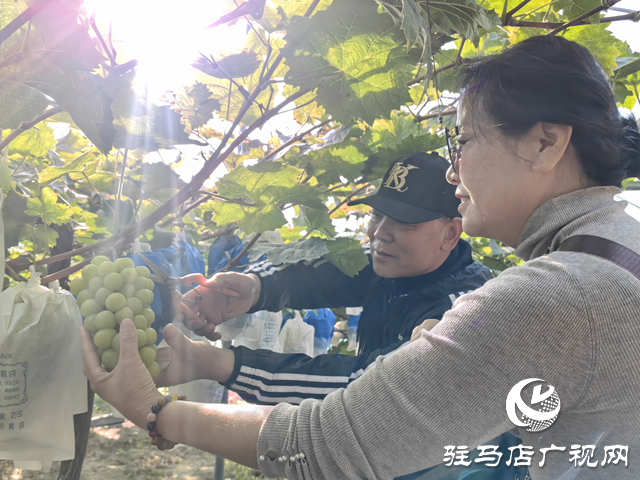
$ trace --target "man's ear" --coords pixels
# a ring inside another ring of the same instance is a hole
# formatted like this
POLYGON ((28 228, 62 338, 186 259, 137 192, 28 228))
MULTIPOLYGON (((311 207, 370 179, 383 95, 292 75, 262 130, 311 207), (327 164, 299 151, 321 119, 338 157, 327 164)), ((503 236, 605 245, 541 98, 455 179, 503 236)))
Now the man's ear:
POLYGON ((560 125, 544 122, 540 122, 533 126, 527 135, 533 149, 532 168, 534 172, 545 173, 550 171, 555 168, 562 158, 569 147, 572 133, 572 126, 560 125))
POLYGON ((453 250, 457 244, 463 231, 462 226, 462 218, 455 217, 449 220, 445 226, 445 234, 441 246, 441 250, 449 252, 453 250))

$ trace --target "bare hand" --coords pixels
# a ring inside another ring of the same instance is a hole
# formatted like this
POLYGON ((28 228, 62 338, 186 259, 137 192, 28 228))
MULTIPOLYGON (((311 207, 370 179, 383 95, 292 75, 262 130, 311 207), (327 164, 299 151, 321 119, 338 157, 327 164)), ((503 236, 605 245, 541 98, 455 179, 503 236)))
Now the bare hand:
POLYGON ((414 328, 410 341, 412 342, 420 337, 423 330, 429 331, 439 323, 439 320, 433 319, 427 319, 420 325, 414 328))
POLYGON ((217 274, 200 286, 184 295, 179 299, 182 305, 179 310, 184 316, 183 321, 186 327, 198 335, 214 340, 221 337, 215 331, 215 326, 245 313, 256 303, 260 293, 260 282, 258 276, 231 272, 217 274), (195 299, 200 294, 201 300, 196 303, 195 299))
POLYGON ((120 354, 118 364, 112 372, 107 372, 101 365, 91 336, 84 328, 80 326, 82 339, 84 372, 90 383, 91 389, 102 398, 121 412, 130 420, 142 428, 146 428, 147 421, 146 417, 151 411, 151 406, 158 402, 162 396, 155 386, 150 374, 141 359, 138 350, 138 335, 133 322, 129 319, 125 319, 120 326, 120 354))
POLYGON ((195 342, 186 337, 178 328, 170 324, 163 331, 163 337, 170 346, 159 349, 156 361, 160 364, 161 372, 156 381, 157 387, 177 385, 200 379, 209 379, 224 383, 233 371, 235 360, 233 352, 225 350, 200 342, 195 342))

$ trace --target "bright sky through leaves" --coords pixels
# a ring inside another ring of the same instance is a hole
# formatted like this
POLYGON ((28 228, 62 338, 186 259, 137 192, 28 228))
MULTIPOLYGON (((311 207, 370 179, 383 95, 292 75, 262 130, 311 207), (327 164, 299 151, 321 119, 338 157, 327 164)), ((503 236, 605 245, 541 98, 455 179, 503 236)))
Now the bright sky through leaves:
POLYGON ((107 37, 111 25, 114 46, 118 54, 118 62, 123 63, 134 58, 139 61, 138 72, 138 81, 146 81, 152 96, 160 96, 167 90, 192 83, 194 78, 193 69, 189 66, 200 54, 213 55, 217 58, 242 49, 246 37, 247 25, 243 19, 231 26, 222 26, 208 30, 204 28, 235 7, 233 2, 225 0, 183 0, 179 2, 172 0, 85 0, 85 6, 90 13, 95 11, 96 21, 104 37, 107 37))

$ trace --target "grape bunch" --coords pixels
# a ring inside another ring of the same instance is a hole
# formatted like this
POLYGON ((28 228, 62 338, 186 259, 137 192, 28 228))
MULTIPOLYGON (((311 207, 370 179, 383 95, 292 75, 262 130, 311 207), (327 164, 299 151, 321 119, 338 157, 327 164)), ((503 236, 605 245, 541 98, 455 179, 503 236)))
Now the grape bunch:
POLYGON ((120 346, 119 337, 119 326, 125 318, 132 319, 137 330, 140 357, 154 380, 161 371, 156 359, 158 348, 155 344, 157 333, 151 326, 155 319, 155 314, 149 306, 153 300, 154 283, 150 278, 150 273, 146 266, 136 266, 130 258, 120 258, 112 262, 105 256, 97 256, 92 259, 91 263, 83 268, 79 277, 70 281, 70 290, 77 298, 77 303, 84 318, 84 328, 93 335, 93 340, 104 367, 109 371, 113 370, 118 363, 120 346))

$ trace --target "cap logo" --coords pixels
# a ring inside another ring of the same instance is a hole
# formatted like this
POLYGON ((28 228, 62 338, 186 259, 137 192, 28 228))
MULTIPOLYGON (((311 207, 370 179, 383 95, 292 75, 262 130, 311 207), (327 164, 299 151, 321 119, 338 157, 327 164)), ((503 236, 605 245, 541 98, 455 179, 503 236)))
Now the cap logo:
POLYGON ((411 169, 418 169, 418 167, 413 165, 408 164, 406 167, 401 162, 397 162, 393 167, 386 182, 382 186, 396 190, 402 193, 409 189, 407 187, 403 189, 406 182, 406 178, 408 174, 411 169))

